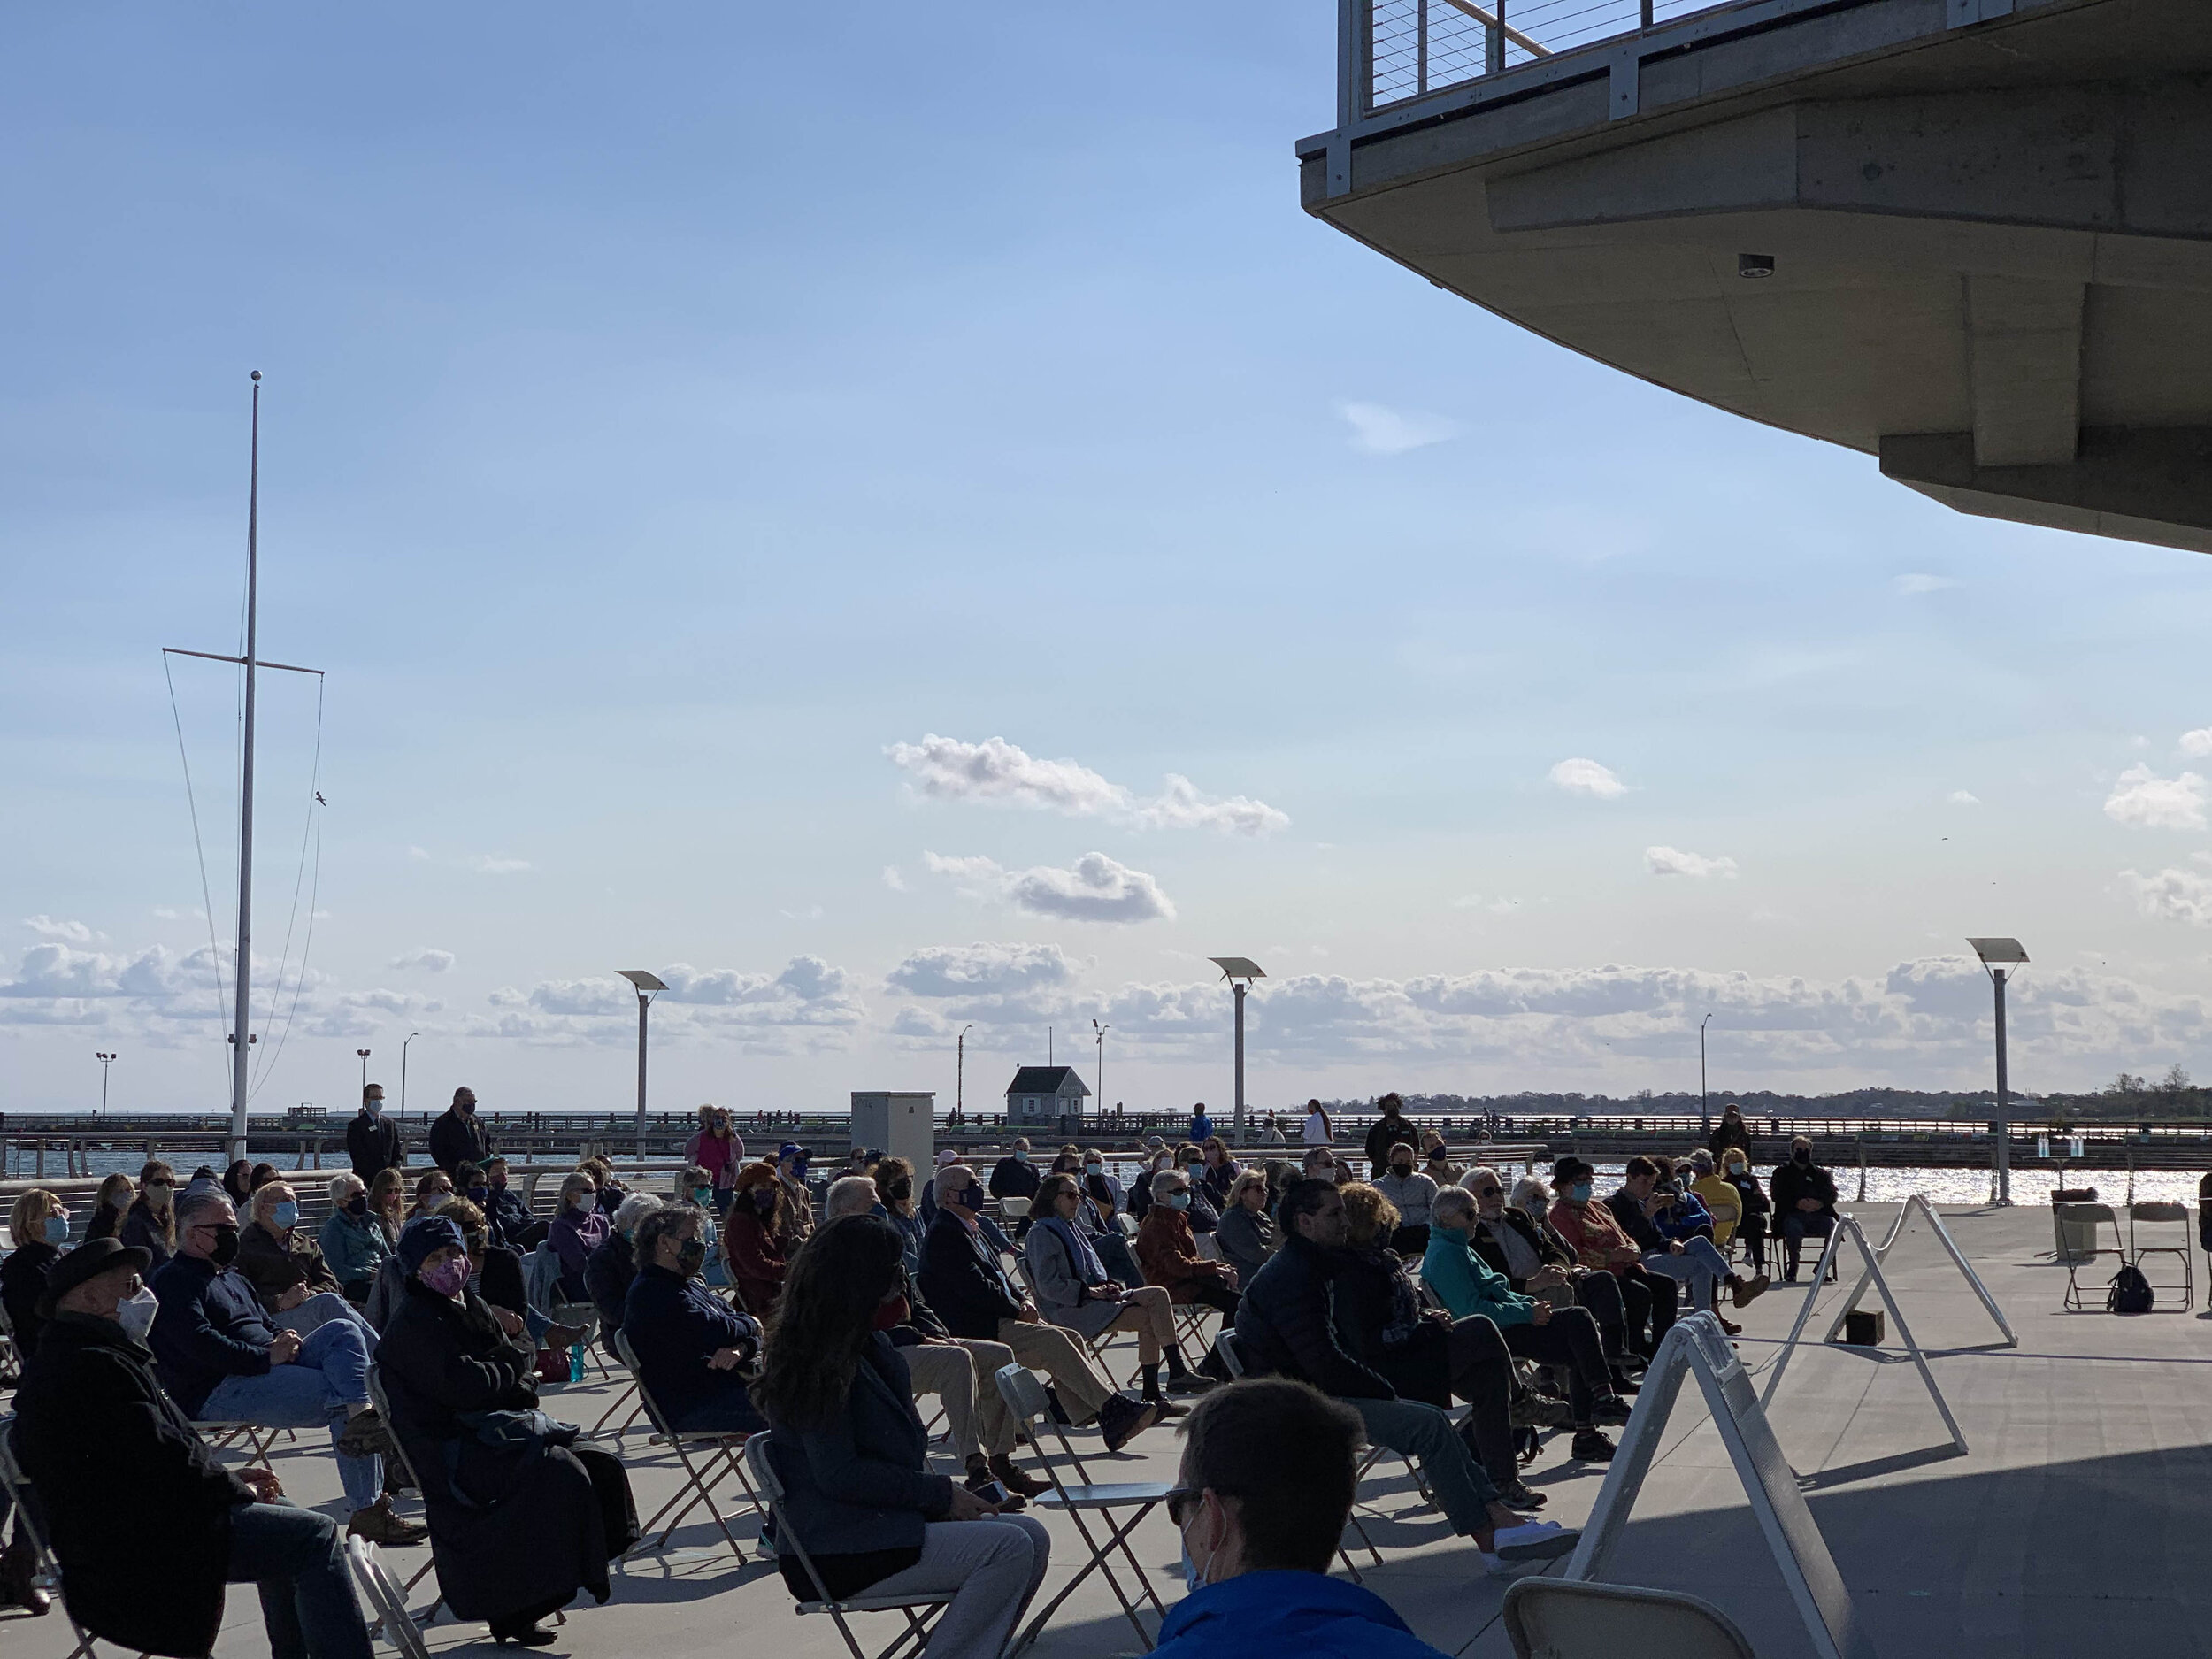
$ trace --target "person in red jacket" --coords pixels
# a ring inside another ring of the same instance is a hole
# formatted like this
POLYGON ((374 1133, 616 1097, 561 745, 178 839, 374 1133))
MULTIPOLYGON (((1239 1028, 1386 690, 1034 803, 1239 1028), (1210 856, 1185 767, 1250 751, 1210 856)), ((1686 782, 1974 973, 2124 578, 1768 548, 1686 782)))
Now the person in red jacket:
POLYGON ((783 1210, 788 1202, 773 1165, 756 1161, 739 1171, 721 1239, 731 1280, 745 1310, 756 1318, 764 1320, 780 1294, 787 1268, 787 1258, 778 1239, 789 1229, 783 1210))

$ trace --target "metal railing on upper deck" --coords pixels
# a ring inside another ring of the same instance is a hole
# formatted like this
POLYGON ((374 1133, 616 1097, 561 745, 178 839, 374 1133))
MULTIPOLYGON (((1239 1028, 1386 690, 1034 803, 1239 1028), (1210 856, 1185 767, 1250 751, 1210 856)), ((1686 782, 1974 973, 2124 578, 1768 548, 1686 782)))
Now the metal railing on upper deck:
POLYGON ((1346 26, 1340 38, 1352 60, 1340 65, 1343 81, 1356 107, 1342 113, 1353 119, 1533 61, 1730 4, 1734 0, 1340 0, 1346 26))

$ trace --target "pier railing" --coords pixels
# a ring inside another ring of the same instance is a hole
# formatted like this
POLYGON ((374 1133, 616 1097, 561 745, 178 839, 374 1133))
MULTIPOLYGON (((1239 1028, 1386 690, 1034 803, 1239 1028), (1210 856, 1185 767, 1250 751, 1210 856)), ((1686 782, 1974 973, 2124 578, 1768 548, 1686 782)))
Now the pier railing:
POLYGON ((1347 60, 1340 65, 1343 124, 1533 62, 1699 13, 1727 9, 1711 0, 1339 0, 1342 10, 1340 50, 1347 60))

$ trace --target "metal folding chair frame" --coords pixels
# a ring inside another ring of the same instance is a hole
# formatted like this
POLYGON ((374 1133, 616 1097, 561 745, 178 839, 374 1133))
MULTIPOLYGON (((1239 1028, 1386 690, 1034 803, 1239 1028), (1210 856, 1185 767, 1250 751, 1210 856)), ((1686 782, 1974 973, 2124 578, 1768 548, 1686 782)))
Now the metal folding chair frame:
POLYGON ((750 1482, 764 1494, 775 1525, 779 1556, 786 1548, 795 1554, 818 1594, 817 1599, 797 1601, 795 1610, 801 1616, 828 1612, 855 1659, 867 1659, 846 1620, 848 1612, 900 1611, 908 1624, 875 1659, 902 1659, 910 1641, 918 1651, 926 1641, 931 1627, 957 1593, 952 1589, 918 1596, 872 1596, 865 1594, 841 1599, 831 1597, 816 1565, 791 1525, 784 1503, 784 1488, 770 1455, 772 1431, 750 1435, 743 1446, 743 1459, 750 1472, 750 1482))
MULTIPOLYGON (((2182 1301, 2178 1311, 2185 1311, 2193 1306, 2193 1253, 2196 1242, 2191 1233, 2191 1218, 2186 1205, 2177 1202, 2131 1202, 2128 1204, 2129 1219, 2128 1241, 2134 1263, 2139 1270, 2146 1256, 2169 1255, 2179 1257, 2183 1267, 2182 1301), (2139 1220, 2155 1225, 2177 1225, 2182 1229, 2179 1244, 2139 1246, 2136 1240, 2136 1226, 2139 1220)), ((2170 1294, 2173 1287, 2153 1286, 2154 1294, 2170 1294)))
MULTIPOLYGON (((380 1367, 373 1361, 367 1369, 366 1382, 371 1402, 388 1432, 393 1444, 393 1456, 426 1503, 427 1489, 406 1452, 380 1377, 380 1367)), ((431 1557, 400 1587, 401 1605, 404 1609, 403 1599, 434 1568, 435 1536, 430 1540, 431 1557)), ((442 1599, 442 1594, 421 1615, 418 1624, 425 1626, 433 1621, 442 1599)), ((380 1555, 371 1559, 382 1572, 380 1555)))
POLYGON ((430 1659, 419 1624, 405 1606, 406 1588, 397 1585, 375 1545, 357 1536, 346 1539, 345 1553, 356 1586, 375 1616, 370 1634, 389 1640, 406 1659, 430 1659))
POLYGON ((2054 1219, 2085 1221, 2090 1226, 2089 1246, 2085 1253, 2068 1257, 2069 1282, 2061 1304, 2069 1310, 2080 1310, 2089 1306, 2082 1296, 2078 1277, 2080 1267, 2093 1264, 2101 1256, 2112 1256, 2125 1264, 2130 1258, 2120 1232, 2117 1216, 2110 1205, 2101 1203, 2054 1204, 2054 1219), (2108 1250, 2097 1243, 2095 1228, 2100 1222, 2111 1225, 2115 1244, 2108 1250))
POLYGON ((641 1371, 627 1336, 618 1331, 612 1334, 617 1355, 636 1382, 640 1401, 654 1430, 652 1443, 667 1443, 674 1450, 686 1474, 686 1484, 641 1528, 639 1542, 626 1554, 634 1555, 646 1548, 644 1539, 673 1511, 653 1549, 664 1548, 674 1531, 702 1503, 705 1504, 741 1566, 746 1563, 746 1551, 714 1499, 714 1490, 723 1479, 716 1465, 735 1476, 757 1514, 767 1516, 741 1455, 750 1436, 736 1432, 677 1432, 667 1424, 643 1383, 641 1371), (691 1457, 692 1448, 704 1448, 703 1469, 691 1457))
POLYGON ((1010 1654, 1035 1640, 1055 1612, 1094 1571, 1102 1573, 1148 1653, 1156 1644, 1146 1630, 1133 1599, 1125 1592, 1110 1557, 1118 1549, 1135 1576, 1140 1591, 1163 1619, 1166 1611, 1127 1540, 1135 1528, 1166 1496, 1172 1486, 1160 1482, 1096 1483, 1064 1432, 1052 1418, 1042 1385, 1033 1373, 1018 1363, 1001 1368, 992 1379, 1010 1413, 1022 1422, 1036 1460, 1054 1489, 1033 1502, 1067 1512, 1092 1555, 1010 1647, 1010 1654), (1047 1425, 1079 1477, 1073 1488, 1064 1481, 1058 1464, 1045 1448, 1039 1425, 1047 1425), (1085 1509, 1097 1511, 1106 1534, 1102 1542, 1084 1519, 1085 1509), (1125 1523, 1116 1524, 1110 1511, 1124 1509, 1133 1510, 1125 1523))

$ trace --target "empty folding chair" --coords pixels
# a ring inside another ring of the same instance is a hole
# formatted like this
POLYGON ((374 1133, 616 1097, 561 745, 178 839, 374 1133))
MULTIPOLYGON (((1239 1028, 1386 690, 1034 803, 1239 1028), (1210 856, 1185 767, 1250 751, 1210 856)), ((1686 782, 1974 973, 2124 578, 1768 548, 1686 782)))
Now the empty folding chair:
POLYGON ((1110 1557, 1118 1551, 1133 1574, 1141 1595, 1163 1618, 1165 1610, 1127 1540, 1136 1526, 1173 1490, 1171 1482, 1095 1482, 1064 1432, 1052 1417, 1043 1386, 1033 1372, 1016 1363, 1000 1369, 993 1378, 999 1393, 1029 1440, 1034 1458, 1053 1489, 1033 1500, 1039 1505, 1069 1513, 1091 1555, 1014 1645, 1015 1649, 1034 1640, 1063 1602, 1095 1570, 1105 1578, 1147 1652, 1155 1645, 1139 1616, 1135 1601, 1126 1593, 1110 1557), (1061 1465, 1045 1448, 1046 1428, 1059 1443, 1061 1455, 1076 1473, 1072 1483, 1064 1479, 1061 1465), (1087 1517, 1097 1520, 1104 1536, 1094 1533, 1087 1517), (1116 1514, 1126 1515, 1118 1525, 1116 1514))
MULTIPOLYGON (((2183 1277, 2179 1287, 2181 1311, 2193 1306, 2193 1243, 2189 1233, 2190 1217, 2186 1206, 2178 1202, 2144 1202, 2129 1203, 2129 1244, 2135 1264, 2140 1269, 2147 1256, 2172 1256, 2181 1262, 2183 1277), (2141 1242, 2138 1235, 2139 1223, 2153 1226, 2178 1226, 2179 1232, 2165 1244, 2141 1242)), ((2174 1294, 2176 1286, 2154 1286, 2154 1292, 2162 1298, 2174 1294)))
POLYGON ((20 1529, 34 1555, 35 1580, 58 1598, 78 1640, 66 1659, 88 1659, 95 1654, 96 1638, 78 1622, 69 1606, 58 1563, 50 1549, 36 1494, 15 1458, 11 1438, 15 1420, 13 1414, 0 1417, 0 1484, 11 1498, 15 1526, 20 1529))
POLYGON ((2101 1256, 2109 1256, 2125 1263, 2129 1256, 2121 1236, 2116 1217, 2111 1206, 2102 1203, 2054 1204, 2055 1223, 2065 1223, 2076 1243, 2065 1256, 2070 1279, 2062 1303, 2068 1310, 2080 1310, 2086 1306, 2077 1276, 2084 1266, 2092 1266, 2101 1256), (2111 1230, 2111 1243, 2108 1248, 2101 1243, 2097 1228, 2108 1225, 2111 1230))
POLYGON ((1516 1659, 1613 1659, 1624 1653, 1658 1654, 1671 1659, 1756 1659, 1746 1636, 1723 1612, 1699 1598, 1682 1593, 1537 1576, 1518 1580, 1506 1592, 1502 1617, 1516 1659))
POLYGON ((918 1650, 926 1638, 930 1628, 957 1592, 950 1590, 909 1595, 872 1596, 865 1592, 842 1598, 832 1597, 803 1541, 793 1528, 784 1504, 784 1488, 772 1460, 773 1432, 764 1432, 749 1437, 742 1453, 755 1486, 765 1495, 776 1529, 778 1555, 788 1553, 796 1558, 816 1593, 811 1599, 801 1599, 795 1609, 799 1615, 829 1613, 855 1659, 867 1659, 847 1622, 847 1613, 895 1611, 904 1615, 908 1625, 875 1658, 899 1659, 910 1644, 918 1650))
POLYGON ((346 1540, 346 1555, 350 1571, 362 1598, 374 1616, 371 1626, 371 1635, 390 1641, 406 1659, 429 1659, 428 1650, 417 1623, 405 1606, 405 1590, 396 1583, 376 1545, 356 1536, 346 1540))
POLYGON ((765 1514, 740 1455, 749 1436, 741 1432, 676 1432, 662 1415, 643 1383, 641 1368, 627 1337, 618 1331, 612 1339, 618 1357, 638 1384, 640 1400, 655 1431, 654 1444, 664 1441, 674 1449, 686 1478, 683 1486, 640 1531, 640 1542, 629 1552, 634 1555, 645 1549, 644 1537, 674 1512, 652 1548, 664 1548, 675 1529, 703 1502, 741 1565, 747 1555, 714 1499, 714 1490, 733 1474, 756 1513, 765 1514))
POLYGON ((1029 1217, 1032 1206, 1032 1199, 1010 1195, 1001 1198, 999 1202, 1002 1220, 1010 1224, 1018 1223, 1029 1217))

